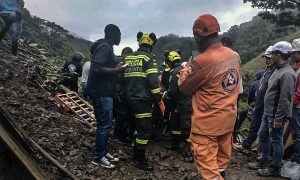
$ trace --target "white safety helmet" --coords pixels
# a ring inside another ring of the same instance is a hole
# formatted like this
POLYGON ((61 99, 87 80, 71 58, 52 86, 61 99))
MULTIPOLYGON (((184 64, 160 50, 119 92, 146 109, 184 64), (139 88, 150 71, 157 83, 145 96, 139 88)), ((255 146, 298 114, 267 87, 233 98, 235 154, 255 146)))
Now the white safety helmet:
POLYGON ((273 44, 272 51, 272 52, 277 51, 278 51, 284 54, 291 54, 293 50, 292 46, 289 42, 285 41, 279 41, 281 42, 277 42, 274 46, 273 44))
POLYGON ((296 52, 294 51, 300 52, 300 38, 296 39, 294 39, 292 43, 293 51, 296 52))
POLYGON ((266 50, 264 54, 263 53, 262 57, 266 57, 271 58, 272 51, 272 47, 274 46, 269 46, 266 50))

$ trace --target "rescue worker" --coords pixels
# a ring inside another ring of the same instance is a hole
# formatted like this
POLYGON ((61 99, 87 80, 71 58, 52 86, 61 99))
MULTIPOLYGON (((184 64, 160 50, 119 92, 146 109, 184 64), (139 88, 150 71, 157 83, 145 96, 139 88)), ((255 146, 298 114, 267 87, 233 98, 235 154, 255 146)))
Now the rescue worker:
MULTIPOLYGON (((133 132, 134 122, 131 122, 134 120, 131 120, 130 115, 128 111, 128 106, 126 98, 124 81, 123 77, 124 75, 122 72, 119 77, 117 84, 116 91, 116 95, 114 99, 114 114, 115 122, 114 133, 114 137, 115 141, 122 145, 124 145, 132 142, 132 138, 133 132)), ((129 47, 125 47, 122 51, 118 61, 124 63, 125 58, 133 53, 133 50, 129 47)))
POLYGON ((63 73, 67 73, 65 75, 66 77, 62 80, 61 84, 65 86, 71 90, 71 91, 78 92, 78 78, 82 76, 82 67, 81 62, 84 58, 84 55, 80 52, 75 52, 72 56, 71 60, 65 63, 62 70, 63 73))
POLYGON ((202 53, 193 60, 188 62, 187 67, 181 71, 178 83, 181 90, 185 93, 192 94, 192 121, 190 138, 191 142, 191 149, 195 159, 197 168, 204 179, 208 180, 217 179, 222 180, 225 175, 225 171, 231 158, 232 142, 232 133, 237 113, 237 101, 239 90, 240 66, 240 59, 236 52, 222 45, 218 38, 218 32, 220 32, 220 27, 216 18, 209 14, 205 14, 198 17, 194 23, 193 28, 193 33, 199 49, 202 53))
POLYGON ((171 73, 170 74, 171 69, 167 63, 164 63, 163 66, 163 71, 161 76, 161 80, 162 86, 163 91, 167 90, 169 86, 169 81, 171 73))
POLYGON ((152 127, 152 109, 153 103, 157 104, 161 101, 160 94, 160 90, 157 79, 158 77, 158 73, 157 64, 155 56, 151 53, 153 46, 156 42, 156 36, 154 33, 146 34, 139 32, 137 35, 137 40, 139 44, 138 50, 131 55, 125 58, 125 64, 127 67, 124 74, 126 86, 126 95, 128 103, 129 110, 133 113, 135 120, 136 128, 134 144, 133 151, 133 157, 136 167, 145 170, 149 171, 153 171, 154 167, 149 163, 145 155, 146 147, 148 143, 152 127))
POLYGON ((18 40, 20 36, 22 29, 22 17, 24 5, 24 1, 22 0, 1 0, 0 3, 0 15, 4 21, 4 24, 0 32, 0 41, 1 41, 8 30, 12 27, 11 31, 12 45, 12 53, 15 57, 17 55, 18 45, 18 40))
POLYGON ((185 148, 186 152, 184 152, 184 156, 186 156, 183 160, 190 162, 192 161, 191 155, 189 150, 187 150, 188 145, 189 144, 187 140, 189 138, 190 130, 191 108, 191 96, 183 93, 179 90, 178 84, 179 72, 184 68, 181 64, 181 54, 179 50, 174 51, 165 51, 166 62, 171 69, 171 73, 169 81, 169 87, 163 96, 163 99, 168 102, 171 108, 171 117, 170 121, 172 141, 168 149, 175 150, 180 150, 180 142, 183 141, 185 142, 185 148))

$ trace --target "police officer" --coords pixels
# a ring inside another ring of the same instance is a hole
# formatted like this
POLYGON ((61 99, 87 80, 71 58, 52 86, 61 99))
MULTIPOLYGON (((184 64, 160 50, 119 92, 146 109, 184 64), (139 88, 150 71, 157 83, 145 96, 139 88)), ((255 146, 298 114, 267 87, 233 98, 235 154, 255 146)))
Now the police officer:
POLYGON ((157 79, 158 77, 158 73, 157 64, 155 56, 151 53, 153 46, 156 42, 156 36, 154 33, 146 34, 139 32, 137 35, 137 40, 139 44, 138 50, 125 58, 125 65, 127 65, 124 75, 126 86, 126 94, 129 107, 130 110, 134 116, 135 121, 136 125, 136 129, 133 152, 133 157, 136 167, 145 170, 149 171, 153 171, 154 167, 149 164, 145 156, 146 147, 149 139, 152 127, 152 109, 153 103, 159 104, 160 100, 160 90, 157 79))
POLYGON ((191 110, 192 103, 191 100, 191 95, 188 95, 180 91, 178 84, 179 72, 185 67, 181 63, 181 54, 179 50, 174 51, 165 51, 166 62, 171 69, 171 73, 169 81, 169 87, 164 94, 163 98, 166 103, 167 101, 171 108, 170 124, 171 128, 172 142, 168 148, 172 150, 178 150, 180 147, 180 142, 183 141, 185 145, 184 156, 185 156, 184 160, 187 162, 192 162, 191 154, 189 148, 188 150, 189 145, 188 140, 190 132, 191 110))
POLYGON ((79 52, 75 52, 72 57, 71 60, 65 63, 62 70, 63 73, 66 73, 66 77, 62 80, 61 84, 65 86, 71 90, 71 91, 78 92, 78 78, 81 77, 82 73, 82 67, 81 62, 84 58, 84 56, 83 54, 79 52))
MULTIPOLYGON (((122 145, 133 142, 132 141, 132 139, 134 123, 131 117, 130 116, 128 109, 128 104, 127 104, 124 81, 123 77, 124 75, 123 73, 119 75, 117 84, 116 89, 117 90, 116 95, 114 98, 114 116, 115 122, 114 133, 114 137, 115 141, 122 145)), ((129 47, 125 47, 122 51, 120 56, 117 59, 118 61, 123 62, 127 56, 132 54, 133 50, 129 47)))

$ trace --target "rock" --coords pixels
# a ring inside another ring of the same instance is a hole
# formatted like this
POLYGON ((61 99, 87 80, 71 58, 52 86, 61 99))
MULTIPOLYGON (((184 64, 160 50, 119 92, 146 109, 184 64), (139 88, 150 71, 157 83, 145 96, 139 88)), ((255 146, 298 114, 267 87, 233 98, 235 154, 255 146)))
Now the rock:
POLYGON ((121 167, 120 170, 124 175, 126 173, 126 169, 123 167, 121 167))
POLYGON ((192 172, 190 175, 193 177, 196 177, 197 175, 197 173, 196 172, 192 172))
POLYGON ((180 173, 181 172, 185 172, 186 170, 186 168, 182 166, 182 167, 179 168, 180 173))
POLYGON ((189 175, 190 174, 186 174, 179 179, 181 180, 186 180, 189 175))
POLYGON ((86 141, 83 141, 82 145, 89 148, 92 148, 92 146, 89 140, 84 140, 86 141))
POLYGON ((70 155, 73 156, 77 154, 78 152, 78 150, 72 150, 71 152, 70 150, 70 155))
POLYGON ((161 166, 169 167, 170 165, 170 164, 164 161, 158 161, 157 164, 161 166))

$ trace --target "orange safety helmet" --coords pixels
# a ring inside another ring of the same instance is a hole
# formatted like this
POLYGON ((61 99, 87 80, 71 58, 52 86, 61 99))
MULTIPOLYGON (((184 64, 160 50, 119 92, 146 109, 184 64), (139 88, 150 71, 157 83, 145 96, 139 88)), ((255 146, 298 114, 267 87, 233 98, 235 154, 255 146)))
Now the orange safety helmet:
POLYGON ((194 36, 207 36, 214 33, 219 32, 220 32, 220 26, 216 18, 213 16, 209 14, 206 14, 199 16, 194 23, 193 28, 193 32, 194 36))

